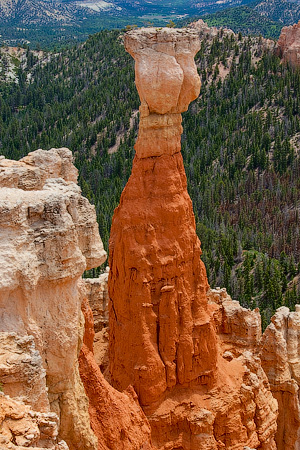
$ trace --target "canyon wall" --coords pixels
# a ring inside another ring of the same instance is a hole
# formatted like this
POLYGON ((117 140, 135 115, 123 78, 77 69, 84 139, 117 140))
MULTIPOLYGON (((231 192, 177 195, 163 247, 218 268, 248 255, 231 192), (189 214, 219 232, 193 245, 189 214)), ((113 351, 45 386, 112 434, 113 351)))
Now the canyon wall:
MULTIPOLYGON (((94 359, 92 351, 93 341, 93 318, 87 299, 90 295, 92 282, 81 280, 84 270, 99 266, 105 261, 106 255, 99 234, 94 207, 83 197, 77 184, 77 170, 72 163, 72 153, 67 149, 36 150, 18 162, 0 158, 0 379, 4 392, 0 398, 0 449, 22 449, 29 446, 59 450, 151 449, 150 427, 133 393, 129 390, 124 394, 115 391, 104 379, 94 359), (79 369, 84 383, 84 387, 79 374, 79 369), (100 414, 95 421, 95 413, 100 414)), ((100 277, 99 293, 106 283, 107 273, 100 277)), ((97 309, 101 317, 101 305, 97 309)))
POLYGON ((139 135, 135 147, 136 153, 131 174, 113 218, 110 241, 109 304, 109 327, 110 371, 112 384, 121 391, 132 385, 151 424, 153 443, 159 450, 234 449, 250 448, 276 449, 274 438, 276 429, 277 403, 272 396, 258 356, 254 352, 260 337, 258 313, 245 310, 226 296, 227 304, 220 293, 207 297, 208 285, 205 268, 201 258, 200 243, 195 231, 195 222, 180 150, 181 114, 199 94, 200 82, 193 58, 200 45, 197 31, 190 29, 149 29, 133 30, 125 35, 125 47, 135 60, 136 86, 141 99, 139 135))
MULTIPOLYGON (((97 441, 89 426, 88 403, 79 375, 77 359, 83 335, 83 317, 81 311, 81 299, 77 283, 85 269, 97 266, 105 260, 106 256, 98 231, 94 208, 81 194, 77 183, 77 171, 72 163, 72 154, 68 149, 63 148, 47 151, 39 150, 30 154, 18 162, 4 159, 0 160, 0 232, 3 238, 0 243, 0 332, 9 332, 12 346, 11 352, 16 353, 14 349, 19 346, 21 337, 32 336, 33 357, 40 359, 39 365, 43 367, 44 379, 38 383, 44 385, 44 392, 40 394, 43 402, 35 402, 35 389, 27 390, 21 399, 41 412, 53 411, 60 419, 59 436, 68 443, 70 448, 96 449, 97 441)), ((16 387, 14 382, 4 375, 4 392, 14 396, 16 387)), ((27 384, 31 385, 33 381, 30 377, 27 384)))
MULTIPOLYGON (((93 344, 95 336, 93 313, 88 301, 87 296, 83 296, 82 309, 85 319, 85 331, 82 346, 79 357, 79 368, 81 377, 87 394, 89 398, 89 411, 92 428, 98 438, 98 450, 152 450, 150 426, 137 400, 136 392, 130 387, 122 392, 115 390, 105 379, 94 357, 94 353, 93 344)), ((83 295, 90 294, 89 289, 89 281, 84 280, 81 285, 81 289, 83 289, 83 295)), ((97 298, 100 300, 99 296, 93 296, 93 302, 97 298)))

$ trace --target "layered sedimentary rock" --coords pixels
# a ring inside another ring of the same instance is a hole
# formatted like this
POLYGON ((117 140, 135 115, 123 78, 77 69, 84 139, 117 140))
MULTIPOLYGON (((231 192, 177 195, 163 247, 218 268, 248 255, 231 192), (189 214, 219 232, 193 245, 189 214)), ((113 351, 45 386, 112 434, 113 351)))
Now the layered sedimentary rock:
POLYGON ((216 303, 219 306, 216 310, 214 316, 218 334, 222 342, 222 345, 233 351, 237 355, 242 354, 244 350, 257 350, 261 337, 261 319, 258 307, 253 311, 242 307, 238 301, 233 301, 227 293, 226 288, 218 288, 214 289, 210 289, 207 294, 209 302, 212 304, 216 303))
POLYGON ((291 26, 283 27, 279 38, 277 46, 279 55, 287 62, 296 67, 300 66, 300 20, 298 23, 291 26))
POLYGON ((43 413, 33 410, 22 402, 18 401, 7 396, 0 392, 0 450, 23 450, 27 448, 39 450, 49 449, 50 450, 68 450, 67 444, 58 438, 59 420, 57 415, 51 412, 43 413))
POLYGON ((273 396, 277 399, 279 407, 278 428, 276 436, 276 441, 278 450, 291 450, 300 448, 300 406, 299 397, 300 375, 300 353, 299 349, 300 339, 300 305, 296 305, 296 311, 292 312, 286 307, 279 308, 271 320, 271 324, 266 329, 262 337, 261 350, 261 358, 263 368, 268 377, 273 396))
POLYGON ((103 263, 106 257, 99 234, 94 207, 82 196, 76 183, 77 171, 72 163, 72 153, 67 149, 53 149, 49 151, 37 150, 18 162, 0 159, 0 315, 0 378, 5 394, 0 397, 0 449, 22 450, 26 448, 34 448, 58 450, 111 450, 152 449, 149 424, 131 388, 125 393, 117 392, 105 381, 93 356, 94 327, 93 314, 87 299, 96 293, 101 305, 92 304, 99 323, 106 324, 106 296, 107 272, 95 281, 85 281, 80 278, 85 269, 90 269, 103 263), (80 373, 84 382, 84 388, 79 373, 78 355, 80 364, 80 373))
MULTIPOLYGON (((85 319, 85 331, 83 341, 84 343, 81 349, 79 357, 79 364, 80 374, 87 394, 89 398, 89 411, 92 429, 98 438, 98 450, 152 450, 150 426, 143 412, 138 403, 136 395, 133 389, 129 388, 122 393, 115 390, 104 378, 98 365, 95 360, 93 353, 93 342, 95 334, 93 320, 93 314, 86 297, 83 297, 82 309, 85 319)), ((81 288, 83 293, 86 286, 82 285, 81 288)))
POLYGON ((191 31, 165 29, 159 32, 154 28, 127 34, 124 47, 136 58, 136 85, 141 98, 141 121, 139 135, 135 148, 136 154, 131 175, 113 219, 110 242, 110 267, 109 284, 110 306, 110 369, 114 385, 120 389, 124 389, 132 383, 143 405, 149 405, 161 399, 164 393, 178 384, 207 384, 213 382, 216 366, 216 339, 207 305, 206 292, 208 285, 204 266, 200 258, 200 244, 195 232, 195 224, 191 201, 186 188, 186 180, 180 148, 181 124, 181 112, 187 109, 189 103, 199 95, 200 83, 193 57, 200 45, 197 35, 191 31))
POLYGON ((102 373, 107 374, 108 362, 108 290, 107 286, 109 269, 108 266, 105 272, 97 278, 88 278, 83 280, 85 285, 85 294, 93 315, 94 327, 95 335, 93 339, 93 348, 94 358, 102 373))
POLYGON ((108 297, 107 284, 108 278, 109 268, 107 267, 106 271, 97 278, 87 278, 83 280, 85 284, 86 294, 89 304, 92 310, 94 323, 94 330, 96 334, 108 326, 108 297))
MULTIPOLYGON (((213 38, 217 36, 220 31, 220 28, 214 27, 209 27, 208 24, 201 19, 198 20, 189 24, 189 28, 190 27, 194 29, 199 33, 200 37, 207 36, 210 38, 213 38)), ((222 33, 229 36, 234 34, 234 33, 231 29, 223 28, 222 29, 222 33)))
POLYGON ((2 384, 5 385, 5 393, 16 399, 22 401, 38 411, 45 412, 49 411, 49 402, 46 389, 46 372, 43 366, 42 359, 38 351, 36 350, 33 336, 19 336, 14 333, 6 333, 4 332, 0 334, 0 379, 2 384))
POLYGON ((93 313, 88 302, 92 290, 102 297, 102 304, 94 307, 102 323, 106 324, 105 289, 107 281, 107 272, 94 282, 81 280, 84 270, 100 265, 105 261, 106 255, 99 235, 95 209, 81 194, 76 182, 77 172, 72 163, 72 153, 67 149, 53 149, 49 151, 37 150, 18 162, 0 159, 0 221, 0 285, 0 377, 4 392, 15 399, 6 401, 0 413, 0 438, 7 448, 15 449, 27 447, 50 448, 54 450, 78 449, 87 450, 130 450, 134 448, 148 450, 152 449, 149 423, 136 400, 134 392, 130 389, 125 393, 116 392, 104 379, 94 359, 93 352, 94 328, 93 313), (80 371, 89 400, 86 395, 79 375, 78 354, 80 365, 80 371), (14 413, 20 402, 20 414, 14 413))
POLYGON ((208 301, 214 308, 213 316, 218 337, 218 361, 216 382, 210 389, 196 388, 190 389, 178 386, 175 393, 167 396, 165 400, 148 416, 152 429, 153 440, 161 450, 170 449, 231 449, 277 449, 273 436, 276 432, 277 404, 270 391, 267 378, 262 368, 260 359, 257 353, 259 348, 261 332, 259 311, 250 311, 242 307, 227 294, 225 289, 208 290, 208 301))
POLYGON ((115 211, 111 230, 109 276, 110 370, 113 385, 122 391, 132 384, 150 422, 154 446, 161 450, 232 449, 254 448, 275 449, 274 436, 276 429, 277 403, 272 396, 258 357, 247 348, 249 343, 255 347, 260 336, 258 314, 249 312, 227 298, 222 300, 218 292, 207 297, 208 286, 205 268, 201 258, 200 243, 196 235, 192 204, 187 192, 187 184, 180 151, 181 113, 199 93, 200 82, 193 58, 200 45, 198 33, 192 30, 158 29, 151 28, 129 32, 125 38, 125 47, 135 59, 136 84, 141 100, 141 121, 131 176, 122 194, 119 207, 115 211), (242 322, 236 338, 236 317, 242 322))
POLYGON ((21 399, 39 411, 46 413, 53 411, 60 419, 59 437, 65 440, 71 449, 97 449, 97 440, 89 427, 88 402, 79 375, 77 359, 82 340, 84 320, 81 311, 81 298, 78 288, 78 281, 85 269, 97 266, 105 260, 106 255, 99 236, 94 207, 81 195, 79 187, 75 184, 78 172, 73 165, 71 152, 66 149, 54 149, 47 151, 37 150, 18 162, 1 158, 0 165, 0 262, 0 306, 1 358, 0 367, 4 391, 21 399))

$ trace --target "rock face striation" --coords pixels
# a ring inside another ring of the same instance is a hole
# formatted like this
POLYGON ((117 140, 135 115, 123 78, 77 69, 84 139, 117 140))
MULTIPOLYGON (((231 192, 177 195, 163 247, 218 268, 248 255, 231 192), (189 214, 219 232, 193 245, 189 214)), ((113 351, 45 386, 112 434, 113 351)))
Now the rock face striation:
POLYGON ((277 46, 279 55, 287 62, 291 64, 292 66, 297 67, 300 65, 300 20, 298 23, 291 26, 283 27, 279 38, 277 46))
POLYGON ((262 337, 259 310, 249 311, 230 298, 225 289, 209 289, 187 186, 180 149, 181 114, 199 93, 200 82, 193 58, 199 47, 199 23, 197 29, 143 29, 130 32, 125 36, 125 46, 135 59, 137 87, 141 100, 141 121, 132 173, 113 219, 110 244, 110 268, 96 280, 82 280, 83 271, 103 263, 106 257, 98 231, 94 207, 81 196, 71 152, 67 149, 38 150, 17 162, 0 157, 0 377, 4 393, 0 392, 0 449, 11 450, 37 449, 64 450, 272 450, 292 450, 300 447, 299 361, 300 305, 293 313, 284 307, 279 309, 262 337), (106 369, 108 362, 106 351, 108 307, 110 331, 110 372, 105 380, 98 366, 106 369))
POLYGON ((86 278, 83 280, 85 285, 85 294, 87 297, 88 303, 92 310, 94 323, 94 330, 96 334, 100 332, 108 326, 108 292, 107 288, 108 274, 108 266, 106 271, 97 278, 86 278))
POLYGON ((97 449, 97 441, 89 425, 88 402, 79 375, 77 359, 83 336, 83 317, 81 311, 81 298, 77 283, 85 269, 97 266, 105 260, 106 256, 99 234, 94 207, 83 197, 77 184, 77 171, 72 163, 72 154, 67 148, 47 150, 39 150, 30 154, 18 162, 2 158, 0 162, 0 235, 0 315, 1 349, 6 350, 0 361, 1 378, 4 384, 4 392, 20 399, 37 410, 46 413, 52 411, 60 418, 59 436, 67 442, 70 449, 97 449))
POLYGON ((33 410, 22 402, 18 401, 7 396, 0 392, 0 450, 23 450, 27 448, 39 450, 68 450, 67 444, 63 441, 58 439, 59 420, 57 415, 51 412, 43 413, 33 410))
POLYGON ((125 47, 136 59, 136 85, 141 98, 141 121, 139 135, 135 148, 136 154, 130 179, 122 195, 119 208, 115 212, 111 231, 109 288, 110 306, 110 369, 114 385, 119 389, 124 389, 132 383, 142 405, 150 405, 163 398, 165 392, 175 387, 177 383, 189 385, 196 384, 210 384, 214 379, 216 364, 216 338, 207 305, 206 292, 208 287, 205 269, 200 257, 200 243, 196 235, 192 204, 186 189, 186 180, 180 148, 181 124, 181 114, 198 95, 200 90, 200 83, 193 57, 199 48, 199 40, 196 33, 188 31, 146 29, 127 34, 125 40, 125 47))
POLYGON ((89 411, 92 429, 98 438, 98 450, 152 450, 151 439, 151 432, 149 424, 137 400, 136 394, 132 388, 129 388, 122 393, 115 390, 104 378, 97 363, 96 363, 93 352, 93 342, 95 335, 93 318, 93 314, 88 302, 87 297, 83 296, 82 310, 85 318, 85 331, 82 346, 79 357, 79 368, 81 377, 87 394, 89 398, 89 411))
POLYGON ((139 136, 135 147, 136 153, 130 178, 122 194, 119 207, 115 211, 111 228, 109 287, 110 373, 113 385, 120 391, 132 385, 150 422, 154 446, 161 450, 232 449, 254 448, 275 449, 274 435, 276 430, 277 404, 270 392, 267 379, 254 352, 260 337, 258 313, 245 310, 225 295, 217 292, 207 297, 208 284, 204 265, 200 258, 201 254, 200 243, 195 231, 195 222, 180 150, 181 114, 199 94, 200 82, 193 58, 200 45, 197 31, 190 29, 183 30, 150 28, 129 32, 125 37, 125 47, 135 60, 136 85, 141 99, 139 136), (237 317, 242 321, 240 327, 234 322, 237 317))
MULTIPOLYGON (((94 207, 83 197, 77 184, 77 171, 72 163, 72 154, 68 149, 37 150, 18 162, 0 158, 0 380, 3 385, 4 394, 0 394, 0 449, 22 450, 26 447, 57 450, 130 450, 134 448, 148 450, 152 449, 149 424, 132 391, 125 393, 117 392, 105 381, 93 357, 93 315, 88 303, 87 298, 95 283, 84 282, 81 277, 85 269, 96 267, 105 261, 106 255, 99 234, 94 207), (78 369, 84 382, 83 386, 78 369)), ((97 293, 103 293, 107 278, 107 272, 99 280, 97 293)), ((101 306, 95 309, 105 323, 105 297, 101 306)))

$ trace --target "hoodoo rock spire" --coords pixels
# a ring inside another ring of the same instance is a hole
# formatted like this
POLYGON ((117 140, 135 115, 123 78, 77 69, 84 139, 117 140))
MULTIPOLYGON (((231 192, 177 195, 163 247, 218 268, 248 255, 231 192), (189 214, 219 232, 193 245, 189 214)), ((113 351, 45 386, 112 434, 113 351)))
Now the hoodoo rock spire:
POLYGON ((201 260, 200 242, 196 234, 192 203, 187 191, 187 183, 181 152, 181 114, 200 93, 200 81, 193 58, 200 47, 199 35, 192 29, 149 28, 131 31, 125 35, 125 48, 135 59, 136 86, 141 100, 139 133, 135 147, 136 153, 133 163, 132 172, 113 217, 110 240, 109 307, 109 320, 110 372, 112 385, 121 391, 132 385, 151 426, 153 445, 160 450, 222 450, 240 450, 246 447, 275 450, 274 436, 276 429, 277 404, 270 392, 266 376, 261 368, 260 361, 254 354, 261 334, 259 314, 243 309, 226 294, 210 293, 204 264, 201 260))
POLYGON ((205 268, 200 258, 201 253, 199 240, 196 234, 192 203, 187 191, 187 183, 182 160, 180 139, 182 130, 180 113, 187 110, 189 103, 199 95, 200 81, 193 57, 200 48, 198 34, 191 30, 158 29, 150 28, 128 33, 125 37, 125 48, 135 58, 136 85, 141 99, 139 136, 135 147, 136 153, 131 176, 121 198, 120 205, 115 212, 112 226, 110 244, 110 338, 110 368, 113 382, 116 387, 123 389, 132 384, 138 394, 141 405, 150 405, 163 397, 165 392, 179 385, 212 384, 216 369, 216 336, 207 302, 206 293, 208 286, 205 268))

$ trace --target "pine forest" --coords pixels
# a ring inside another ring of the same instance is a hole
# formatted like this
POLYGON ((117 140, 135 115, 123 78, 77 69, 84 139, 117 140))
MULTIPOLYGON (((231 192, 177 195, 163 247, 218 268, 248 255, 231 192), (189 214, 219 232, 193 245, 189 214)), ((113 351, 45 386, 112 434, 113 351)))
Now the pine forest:
MULTIPOLYGON (((293 308, 300 299, 300 245, 299 222, 300 162, 300 71, 282 63, 274 50, 274 42, 263 38, 225 32, 221 29, 215 37, 203 36, 201 48, 195 59, 202 81, 200 96, 183 116, 182 150, 188 182, 188 190, 193 202, 197 229, 211 286, 225 286, 232 297, 248 308, 260 308, 264 325, 268 323, 275 309, 282 305, 293 308)), ((28 47, 24 49, 24 61, 15 61, 14 69, 15 81, 8 81, 7 73, 9 63, 5 51, 1 52, 0 71, 0 154, 16 160, 37 148, 67 147, 72 150, 79 173, 79 181, 84 195, 95 205, 102 239, 107 250, 112 214, 119 201, 120 195, 130 174, 139 119, 139 102, 134 83, 134 62, 123 48, 123 31, 100 31, 84 43, 58 52, 42 52, 42 57, 28 47)), ((100 268, 87 275, 96 275, 100 268)))

